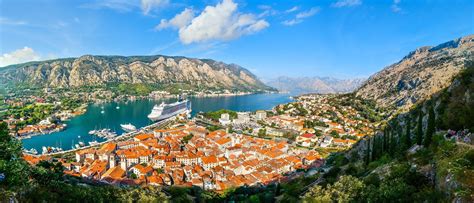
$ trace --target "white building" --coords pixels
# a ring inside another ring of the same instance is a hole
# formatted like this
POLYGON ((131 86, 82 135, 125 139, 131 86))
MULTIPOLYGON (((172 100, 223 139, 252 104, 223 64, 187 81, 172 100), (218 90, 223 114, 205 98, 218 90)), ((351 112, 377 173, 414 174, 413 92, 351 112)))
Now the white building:
POLYGON ((219 119, 219 123, 222 125, 227 125, 231 123, 230 116, 228 113, 223 113, 225 114, 221 114, 221 118, 219 119))
POLYGON ((320 144, 321 147, 327 147, 332 144, 333 140, 333 137, 329 136, 326 135, 320 144))
POLYGON ((256 111, 256 118, 257 120, 261 120, 266 118, 266 111, 260 110, 258 111, 256 111))
POLYGON ((234 119, 234 123, 237 124, 241 124, 245 123, 250 122, 250 116, 248 112, 237 112, 237 119, 234 119))

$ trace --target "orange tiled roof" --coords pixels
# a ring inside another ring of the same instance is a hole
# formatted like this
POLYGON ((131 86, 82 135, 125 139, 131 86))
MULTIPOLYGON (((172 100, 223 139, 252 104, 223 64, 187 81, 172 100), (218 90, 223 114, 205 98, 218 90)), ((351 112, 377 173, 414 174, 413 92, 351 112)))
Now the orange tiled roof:
POLYGON ((218 161, 216 156, 209 156, 207 157, 202 157, 201 159, 204 165, 205 164, 210 164, 217 163, 218 161))
POLYGON ((103 177, 106 178, 104 177, 109 177, 113 179, 117 179, 116 180, 120 179, 125 176, 126 171, 121 168, 122 167, 117 166, 112 168, 111 168, 104 173, 103 177))
POLYGON ((152 138, 155 136, 152 134, 141 134, 136 136, 135 135, 135 139, 137 139, 141 141, 152 138))
POLYGON ((115 150, 117 146, 117 144, 112 142, 108 142, 110 143, 107 143, 101 146, 101 147, 98 151, 99 154, 104 154, 113 152, 115 150))

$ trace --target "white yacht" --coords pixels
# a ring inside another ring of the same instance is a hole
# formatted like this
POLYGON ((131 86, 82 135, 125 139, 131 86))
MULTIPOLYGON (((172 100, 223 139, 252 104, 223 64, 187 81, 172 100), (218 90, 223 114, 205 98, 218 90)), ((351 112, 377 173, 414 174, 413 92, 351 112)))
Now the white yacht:
POLYGON ((127 132, 137 131, 136 130, 137 128, 133 125, 130 123, 126 124, 122 124, 120 125, 123 130, 127 132))

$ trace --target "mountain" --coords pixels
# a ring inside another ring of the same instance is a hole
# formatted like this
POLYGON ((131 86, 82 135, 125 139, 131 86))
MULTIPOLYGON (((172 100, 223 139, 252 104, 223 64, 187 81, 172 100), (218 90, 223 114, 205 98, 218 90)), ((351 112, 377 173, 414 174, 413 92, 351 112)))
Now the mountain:
POLYGON ((275 79, 267 81, 266 84, 277 89, 281 91, 288 91, 294 93, 344 93, 351 92, 359 87, 366 80, 361 78, 355 79, 339 79, 328 77, 298 77, 294 78, 290 77, 282 76, 275 79))
POLYGON ((57 87, 73 87, 103 85, 109 83, 127 83, 162 84, 185 83, 203 87, 251 91, 271 89, 260 81, 256 76, 244 68, 234 64, 228 64, 208 59, 198 59, 182 57, 156 56, 133 56, 129 57, 117 56, 100 56, 86 55, 78 58, 68 58, 36 62, 32 62, 21 64, 8 66, 0 69, 0 82, 24 83, 42 86, 57 87))
POLYGON ((394 106, 403 109, 407 109, 417 102, 428 98, 432 95, 449 86, 456 75, 465 68, 465 64, 474 59, 474 35, 470 35, 444 43, 434 47, 427 46, 421 47, 410 53, 400 61, 385 68, 372 76, 356 91, 356 95, 366 99, 372 99, 382 106, 394 106))

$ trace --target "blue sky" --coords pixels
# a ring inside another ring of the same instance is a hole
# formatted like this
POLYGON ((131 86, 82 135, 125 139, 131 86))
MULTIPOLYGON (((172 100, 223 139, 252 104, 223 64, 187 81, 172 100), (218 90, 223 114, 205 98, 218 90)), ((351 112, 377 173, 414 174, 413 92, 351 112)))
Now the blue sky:
POLYGON ((77 57, 85 54, 106 55, 176 55, 201 58, 209 58, 229 63, 236 63, 250 70, 263 79, 281 76, 330 76, 342 78, 366 77, 399 60, 409 52, 420 46, 433 45, 474 33, 474 0, 335 0, 331 1, 319 0, 270 1, 244 0, 93 0, 0 0, 0 66, 33 60, 40 60, 63 57, 77 57))

